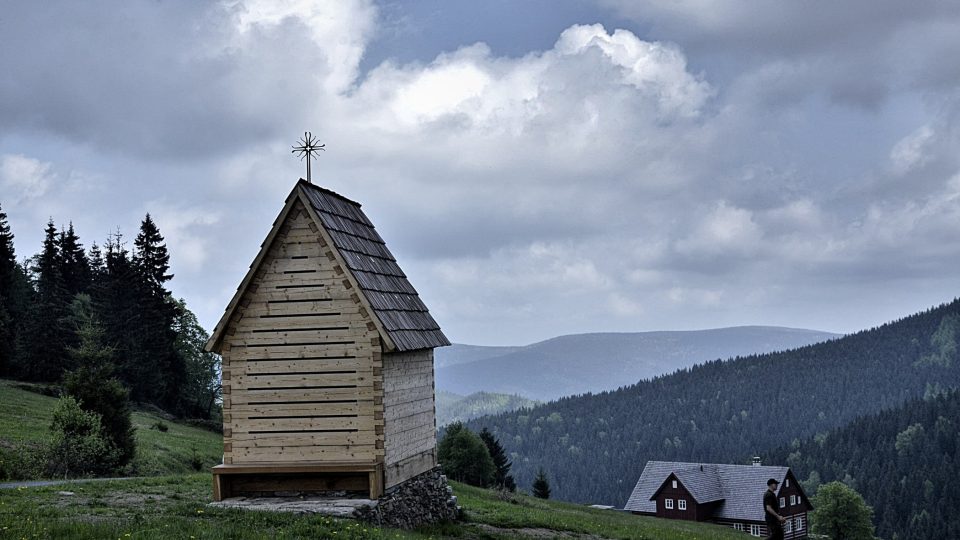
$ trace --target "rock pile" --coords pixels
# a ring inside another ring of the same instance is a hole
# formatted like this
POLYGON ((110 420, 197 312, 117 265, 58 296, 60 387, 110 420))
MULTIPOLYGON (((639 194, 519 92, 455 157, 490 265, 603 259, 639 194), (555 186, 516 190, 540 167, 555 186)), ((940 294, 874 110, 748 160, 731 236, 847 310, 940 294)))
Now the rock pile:
POLYGON ((460 517, 461 508, 457 505, 457 501, 439 465, 387 490, 376 504, 361 506, 352 513, 356 519, 380 526, 409 529, 422 525, 447 521, 454 521, 460 517))

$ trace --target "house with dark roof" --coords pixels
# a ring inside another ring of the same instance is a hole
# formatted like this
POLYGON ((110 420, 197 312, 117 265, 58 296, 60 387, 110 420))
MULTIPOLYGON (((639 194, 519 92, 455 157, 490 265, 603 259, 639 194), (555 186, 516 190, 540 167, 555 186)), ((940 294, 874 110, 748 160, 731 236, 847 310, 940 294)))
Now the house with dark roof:
POLYGON ((648 461, 624 509, 636 514, 672 519, 715 522, 755 536, 768 535, 762 500, 770 477, 779 481, 777 493, 780 514, 789 518, 784 524, 785 539, 807 539, 808 529, 808 513, 814 509, 789 467, 763 466, 756 457, 753 465, 741 465, 648 461))
POLYGON ((374 499, 388 489, 437 466, 435 426, 433 349, 450 344, 359 204, 301 179, 294 187, 205 348, 222 356, 224 463, 214 468, 214 498, 282 491, 366 491, 374 499))

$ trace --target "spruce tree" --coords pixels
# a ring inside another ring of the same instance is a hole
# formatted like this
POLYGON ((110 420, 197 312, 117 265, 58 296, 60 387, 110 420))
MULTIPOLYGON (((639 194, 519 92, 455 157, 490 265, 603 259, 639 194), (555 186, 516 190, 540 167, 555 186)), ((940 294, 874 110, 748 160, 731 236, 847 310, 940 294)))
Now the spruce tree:
POLYGON ((543 499, 549 499, 551 492, 550 486, 545 471, 541 468, 540 468, 532 485, 532 492, 535 497, 543 499))
POLYGON ((80 345, 69 349, 76 368, 64 376, 64 386, 67 394, 76 398, 82 409, 100 415, 103 436, 116 451, 110 455, 116 460, 106 465, 111 469, 116 469, 128 463, 134 457, 136 444, 129 400, 129 392, 113 374, 114 368, 112 363, 113 349, 104 344, 105 332, 93 309, 90 297, 85 294, 78 294, 71 305, 71 317, 80 345))
POLYGON ((89 291, 91 275, 90 265, 83 248, 71 222, 66 230, 61 232, 59 242, 60 270, 67 295, 71 298, 77 294, 89 291))
POLYGON ((176 414, 183 414, 184 408, 181 399, 181 390, 186 380, 186 369, 184 359, 177 353, 174 325, 176 314, 174 303, 164 284, 174 277, 169 272, 169 256, 164 239, 148 213, 141 224, 139 233, 134 242, 135 248, 133 263, 139 279, 137 291, 140 295, 143 309, 140 328, 136 335, 139 342, 138 360, 150 372, 150 379, 137 382, 148 390, 145 396, 148 400, 176 414))
POLYGON ((506 489, 510 491, 515 491, 516 487, 515 481, 509 473, 512 464, 508 459, 504 450, 500 443, 488 429, 484 426, 479 435, 486 446, 496 468, 493 481, 494 486, 502 489, 506 489))
POLYGON ((117 370, 117 375, 131 391, 131 398, 137 401, 148 401, 149 388, 155 381, 151 380, 156 374, 150 371, 152 364, 143 364, 140 360, 140 346, 139 337, 144 308, 141 304, 140 283, 137 273, 122 240, 122 235, 118 232, 107 240, 104 261, 104 269, 94 289, 94 303, 105 330, 105 342, 113 346, 113 360, 117 370))
POLYGON ((14 362, 13 358, 18 333, 15 324, 17 318, 12 307, 12 301, 16 263, 13 241, 14 236, 7 222, 7 217, 0 207, 0 375, 8 374, 14 362))
POLYGON ((64 319, 67 313, 67 305, 66 292, 60 272, 60 259, 57 230, 51 219, 45 231, 45 238, 42 252, 36 257, 36 299, 32 305, 25 331, 23 356, 20 368, 20 375, 28 380, 43 381, 58 381, 64 370, 67 359, 65 336, 70 334, 69 330, 64 328, 64 319))

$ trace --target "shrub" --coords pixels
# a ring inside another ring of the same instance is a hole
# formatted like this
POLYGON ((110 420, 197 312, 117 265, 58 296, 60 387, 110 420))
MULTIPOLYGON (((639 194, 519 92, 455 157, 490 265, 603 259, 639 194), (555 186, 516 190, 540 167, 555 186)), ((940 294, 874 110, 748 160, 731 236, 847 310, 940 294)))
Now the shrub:
POLYGON ((169 427, 166 423, 161 420, 153 424, 152 428, 157 430, 161 432, 167 432, 169 428, 169 427))
POLYGON ((106 473, 116 468, 121 454, 104 435, 100 415, 82 409, 76 400, 70 396, 64 396, 58 402, 54 410, 51 427, 52 439, 48 448, 46 470, 47 474, 54 477, 72 477, 106 473))

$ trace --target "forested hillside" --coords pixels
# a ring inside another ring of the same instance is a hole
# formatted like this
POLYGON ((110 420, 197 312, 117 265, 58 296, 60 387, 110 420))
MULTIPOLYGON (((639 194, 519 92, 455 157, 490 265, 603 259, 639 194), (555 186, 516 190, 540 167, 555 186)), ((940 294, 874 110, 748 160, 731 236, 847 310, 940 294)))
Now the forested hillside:
POLYGON ((960 538, 960 518, 952 502, 960 500, 960 485, 956 480, 960 474, 960 392, 953 392, 924 400, 912 400, 903 406, 871 416, 861 418, 842 428, 791 445, 770 453, 767 457, 772 462, 788 464, 801 479, 810 496, 819 484, 840 480, 854 487, 874 509, 874 519, 879 537, 918 540, 933 538, 960 538))
POLYGON ((13 245, 14 235, 7 223, 5 214, 0 210, 0 377, 56 384, 61 383, 66 373, 92 369, 104 377, 119 379, 134 401, 153 404, 177 416, 210 419, 219 415, 219 357, 201 350, 207 335, 185 303, 172 298, 166 284, 171 280, 169 253, 159 229, 148 213, 130 247, 119 232, 109 237, 102 247, 94 243, 86 250, 72 224, 58 228, 49 220, 39 254, 18 262, 13 245))
POLYGON ((623 505, 647 460, 679 460, 713 462, 748 463, 752 455, 844 425, 858 416, 897 406, 908 400, 957 386, 960 381, 956 342, 960 332, 960 301, 956 301, 886 325, 835 340, 790 351, 711 362, 610 392, 563 399, 532 409, 472 420, 467 425, 476 431, 488 426, 512 455, 515 477, 519 486, 528 488, 538 467, 547 470, 556 497, 572 501, 623 505))
POLYGON ((541 404, 536 401, 527 399, 521 396, 513 395, 479 392, 467 396, 463 396, 439 390, 436 394, 436 424, 441 427, 456 421, 464 421, 481 416, 517 410, 525 407, 529 408, 541 404))
POLYGON ((666 331, 623 333, 598 333, 565 335, 516 349, 459 346, 448 356, 447 348, 437 349, 438 367, 435 378, 438 389, 465 395, 481 391, 519 395, 538 400, 549 400, 571 395, 611 390, 713 359, 786 350, 839 337, 835 334, 810 330, 776 327, 749 326, 693 331, 666 331), (469 355, 476 357, 475 361, 451 363, 469 355))

